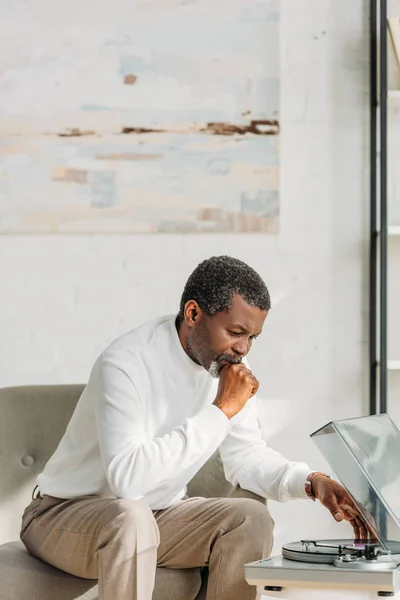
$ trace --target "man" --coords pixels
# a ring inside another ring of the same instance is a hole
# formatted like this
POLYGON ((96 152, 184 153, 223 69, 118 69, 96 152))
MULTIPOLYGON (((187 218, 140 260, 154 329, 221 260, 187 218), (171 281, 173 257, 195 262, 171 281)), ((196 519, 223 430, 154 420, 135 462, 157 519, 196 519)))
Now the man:
POLYGON ((269 555, 272 544, 272 522, 263 503, 249 499, 210 499, 185 497, 185 486, 208 459, 219 449, 227 480, 263 497, 282 501, 292 498, 317 498, 328 508, 336 520, 349 519, 358 538, 367 538, 367 532, 354 504, 340 484, 298 462, 291 462, 269 448, 262 439, 257 419, 255 397, 259 384, 244 359, 261 331, 270 307, 270 295, 260 276, 242 261, 223 255, 204 261, 193 272, 184 289, 178 315, 159 318, 128 333, 111 344, 98 359, 61 442, 38 479, 39 494, 24 512, 21 539, 31 554, 65 571, 81 577, 99 579, 99 599, 104 600, 151 600, 156 565, 173 568, 209 566, 207 600, 252 600, 256 589, 246 584, 244 577, 244 564, 269 555))

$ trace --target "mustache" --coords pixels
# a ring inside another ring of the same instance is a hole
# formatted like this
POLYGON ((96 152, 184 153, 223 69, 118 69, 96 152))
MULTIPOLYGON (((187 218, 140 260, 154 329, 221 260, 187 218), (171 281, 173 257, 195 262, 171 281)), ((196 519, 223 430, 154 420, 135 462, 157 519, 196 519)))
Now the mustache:
POLYGON ((217 362, 219 363, 224 361, 229 363, 232 364, 239 364, 242 362, 242 358, 238 357, 235 357, 231 355, 225 354, 220 354, 216 359, 217 362))

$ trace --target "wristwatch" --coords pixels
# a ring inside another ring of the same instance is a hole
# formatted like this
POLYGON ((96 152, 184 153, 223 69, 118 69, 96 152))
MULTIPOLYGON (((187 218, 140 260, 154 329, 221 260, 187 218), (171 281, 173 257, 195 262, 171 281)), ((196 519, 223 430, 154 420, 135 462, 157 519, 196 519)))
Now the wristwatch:
POLYGON ((308 497, 315 501, 316 499, 313 488, 312 483, 313 479, 317 476, 322 476, 326 478, 331 479, 332 478, 328 475, 324 473, 320 472, 311 472, 306 479, 305 484, 305 491, 308 497))

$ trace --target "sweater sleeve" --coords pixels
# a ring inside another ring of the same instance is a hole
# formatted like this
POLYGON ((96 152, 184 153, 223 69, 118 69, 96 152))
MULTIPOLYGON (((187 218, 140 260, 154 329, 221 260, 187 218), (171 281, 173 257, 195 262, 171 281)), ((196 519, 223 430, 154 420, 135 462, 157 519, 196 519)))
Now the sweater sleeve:
POLYGON ((183 420, 182 424, 174 428, 168 433, 160 437, 151 438, 146 428, 146 407, 134 383, 122 367, 119 358, 109 354, 100 358, 96 364, 92 375, 94 380, 96 426, 101 456, 110 488, 117 498, 139 499, 179 474, 187 483, 199 468, 216 450, 224 438, 229 427, 229 420, 217 407, 210 405, 204 407, 192 417, 183 420))
POLYGON ((256 411, 256 397, 253 397, 236 417, 233 426, 220 447, 220 452, 223 463, 226 478, 233 486, 238 485, 266 498, 281 501, 285 501, 295 498, 307 498, 304 484, 307 476, 311 473, 311 469, 304 462, 294 462, 287 459, 278 452, 271 449, 263 439, 256 411))

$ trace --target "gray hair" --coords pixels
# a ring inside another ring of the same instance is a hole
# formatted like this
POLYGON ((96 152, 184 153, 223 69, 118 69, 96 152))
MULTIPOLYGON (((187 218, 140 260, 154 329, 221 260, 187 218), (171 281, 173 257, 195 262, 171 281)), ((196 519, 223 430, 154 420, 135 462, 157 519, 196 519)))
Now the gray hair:
POLYGON ((265 283, 255 270, 242 261, 229 256, 214 256, 200 263, 192 273, 185 286, 181 299, 180 308, 177 319, 179 325, 183 322, 185 304, 190 300, 195 300, 206 315, 212 316, 219 312, 229 310, 232 306, 234 294, 239 294, 247 304, 267 311, 272 307, 269 293, 265 283))

